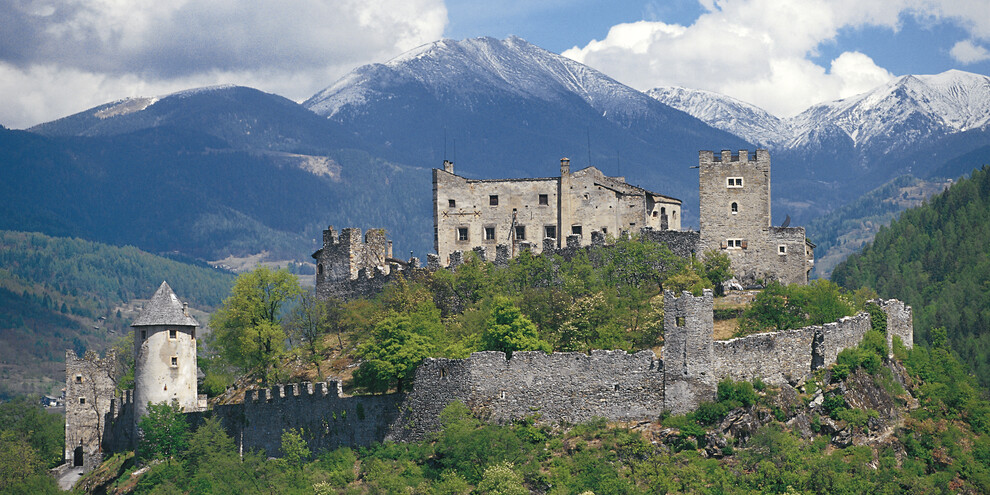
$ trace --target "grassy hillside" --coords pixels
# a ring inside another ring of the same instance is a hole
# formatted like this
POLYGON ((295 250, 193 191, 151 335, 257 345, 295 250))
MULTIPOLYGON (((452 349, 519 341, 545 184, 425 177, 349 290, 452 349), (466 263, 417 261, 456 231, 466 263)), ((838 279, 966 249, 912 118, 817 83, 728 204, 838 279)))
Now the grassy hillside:
POLYGON ((135 313, 134 301, 150 297, 162 280, 167 280, 177 293, 194 308, 209 310, 217 306, 228 293, 234 278, 232 274, 203 265, 198 266, 153 255, 132 247, 117 247, 75 239, 51 237, 36 233, 0 231, 0 394, 49 392, 63 380, 65 349, 73 349, 78 353, 90 349, 102 350, 111 342, 123 335, 135 313))
POLYGON ((953 348, 972 369, 983 386, 990 384, 990 288, 987 282, 990 278, 990 168, 984 167, 920 207, 905 211, 898 220, 879 230, 873 243, 838 266, 832 274, 833 280, 847 288, 872 287, 882 296, 902 299, 914 307, 916 341, 934 341, 930 328, 944 327, 953 348))

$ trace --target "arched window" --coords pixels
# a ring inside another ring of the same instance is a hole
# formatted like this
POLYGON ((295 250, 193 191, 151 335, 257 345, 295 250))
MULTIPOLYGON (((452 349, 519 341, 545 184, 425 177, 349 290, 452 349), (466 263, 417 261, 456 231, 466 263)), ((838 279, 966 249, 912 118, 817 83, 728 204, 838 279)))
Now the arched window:
POLYGON ((732 202, 730 207, 732 215, 738 213, 738 203, 736 202, 732 202))

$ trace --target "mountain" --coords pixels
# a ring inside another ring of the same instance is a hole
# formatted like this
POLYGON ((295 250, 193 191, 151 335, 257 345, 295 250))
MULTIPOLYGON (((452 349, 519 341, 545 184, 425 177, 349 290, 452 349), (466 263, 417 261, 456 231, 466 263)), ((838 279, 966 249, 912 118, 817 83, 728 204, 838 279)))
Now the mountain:
POLYGON ((504 40, 481 38, 459 41, 443 40, 422 46, 385 63, 362 66, 303 103, 305 107, 355 133, 373 154, 415 165, 437 167, 444 158, 456 160, 458 173, 475 178, 557 176, 560 157, 569 156, 575 169, 593 165, 612 175, 623 175, 649 189, 683 199, 691 218, 697 218, 697 172, 688 168, 696 163, 699 149, 747 148, 746 142, 661 103, 586 66, 533 45, 515 36, 504 40))
POLYGON ((675 108, 696 117, 714 127, 731 133, 747 141, 763 148, 772 148, 784 136, 790 135, 791 130, 786 121, 758 107, 718 93, 672 86, 655 88, 646 92, 647 95, 675 108))
POLYGON ((64 358, 66 349, 73 349, 80 355, 88 349, 102 351, 128 333, 131 319, 137 316, 141 300, 150 296, 162 280, 167 280, 199 316, 215 308, 228 295, 234 279, 234 274, 202 264, 190 264, 150 254, 133 247, 119 247, 69 238, 0 230, 0 360, 3 364, 0 397, 26 393, 56 393, 64 384, 64 358))
POLYGON ((987 283, 990 277, 990 169, 985 167, 972 173, 970 178, 960 180, 943 193, 935 196, 922 206, 905 211, 889 227, 880 229, 872 243, 837 266, 831 279, 848 288, 872 287, 884 298, 894 297, 902 300, 914 307, 915 341, 937 344, 935 328, 942 327, 948 331, 948 340, 953 348, 971 368, 983 386, 990 384, 990 326, 990 288, 987 283))

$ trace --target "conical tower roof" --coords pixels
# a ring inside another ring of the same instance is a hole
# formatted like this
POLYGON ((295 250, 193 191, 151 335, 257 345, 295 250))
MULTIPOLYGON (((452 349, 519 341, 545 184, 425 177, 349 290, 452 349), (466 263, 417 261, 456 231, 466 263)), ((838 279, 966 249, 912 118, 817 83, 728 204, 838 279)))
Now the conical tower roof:
POLYGON ((198 322, 186 313, 184 305, 178 298, 167 283, 164 280, 136 320, 132 323, 131 327, 165 325, 188 326, 199 326, 198 322))

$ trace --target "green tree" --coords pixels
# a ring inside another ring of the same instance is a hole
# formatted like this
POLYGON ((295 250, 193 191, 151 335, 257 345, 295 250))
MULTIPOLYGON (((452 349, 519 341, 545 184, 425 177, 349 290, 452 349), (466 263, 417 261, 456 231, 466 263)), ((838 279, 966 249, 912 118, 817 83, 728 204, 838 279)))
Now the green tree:
POLYGON ((589 296, 583 297, 574 302, 568 310, 566 322, 561 326, 559 347, 563 350, 589 352, 594 348, 612 349, 621 345, 618 335, 619 331, 618 326, 614 320, 615 306, 614 301, 609 301, 603 292, 598 292, 589 296))
POLYGON ((711 283, 715 290, 715 294, 720 296, 724 294, 723 282, 732 278, 733 274, 730 267, 731 261, 726 253, 715 250, 709 250, 704 253, 703 260, 703 264, 705 277, 711 283))
POLYGON ((522 477, 513 470, 512 464, 508 463, 498 463, 490 466, 485 469, 482 479, 477 488, 479 493, 495 495, 527 495, 531 492, 522 485, 522 477))
POLYGON ((138 445, 138 457, 145 460, 164 459, 170 461, 181 452, 186 449, 188 438, 188 423, 177 402, 170 404, 163 402, 156 404, 149 404, 147 415, 141 418, 138 423, 141 435, 138 445))
POLYGON ((43 468, 43 464, 36 451, 23 436, 13 431, 0 430, 0 492, 7 493, 7 490, 15 488, 43 468))
POLYGON ((293 429, 283 431, 281 438, 281 445, 280 450, 282 455, 282 459, 291 467, 297 470, 300 470, 309 457, 311 453, 305 441, 302 437, 302 430, 293 429))
POLYGON ((315 291, 306 291, 299 297, 296 305, 292 307, 288 315, 284 326, 288 330, 288 334, 300 340, 306 347, 309 352, 311 362, 316 365, 318 376, 322 379, 322 372, 320 368, 321 357, 319 353, 319 347, 322 337, 331 330, 330 315, 330 306, 315 295, 315 291))
POLYGON ((414 314, 387 317, 375 325, 370 340, 360 345, 356 354, 364 360, 354 375, 355 384, 374 392, 385 392, 394 385, 401 392, 412 377, 416 367, 426 358, 434 354, 443 329, 438 310, 434 307, 424 305, 414 314))
POLYGON ((286 336, 281 324, 282 309, 301 294, 302 290, 295 276, 283 269, 273 271, 264 266, 253 271, 239 275, 229 296, 210 320, 210 326, 213 330, 213 341, 224 359, 246 372, 259 374, 267 379, 269 370, 285 350, 286 336))
POLYGON ((666 279, 663 285, 664 289, 679 294, 683 291, 687 291, 696 296, 701 296, 704 289, 712 289, 712 282, 704 275, 704 265, 693 259, 679 270, 666 279))
POLYGON ((509 358, 514 351, 522 351, 537 350, 551 353, 552 348, 549 343, 540 339, 538 329, 507 297, 497 296, 493 301, 490 313, 485 323, 486 327, 481 337, 483 350, 500 351, 505 352, 509 358))

